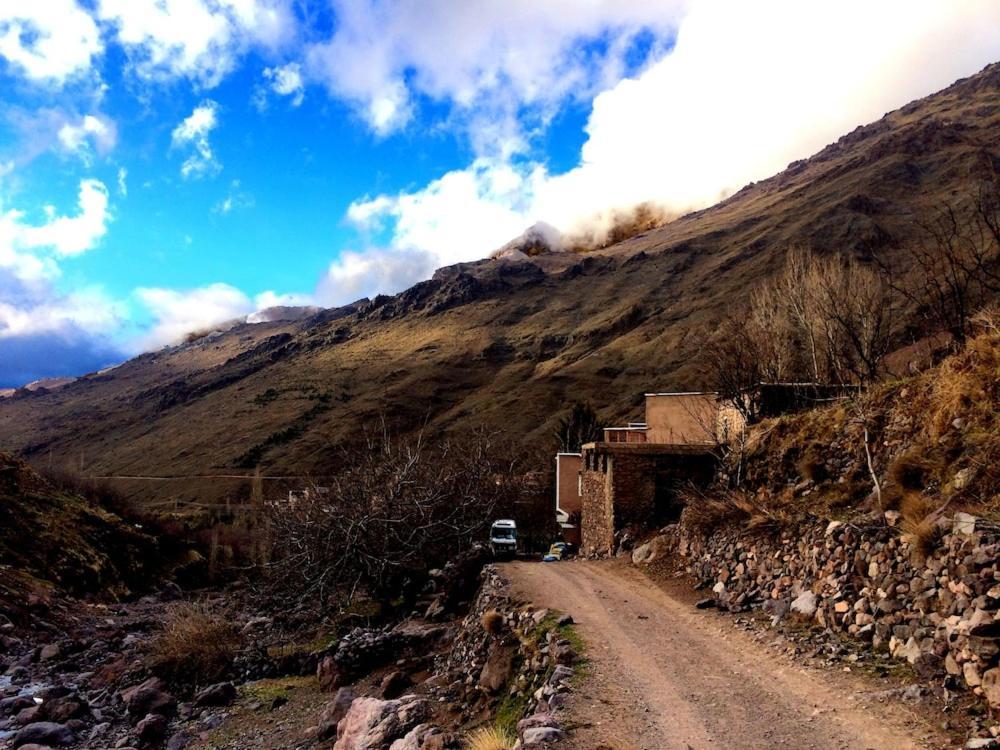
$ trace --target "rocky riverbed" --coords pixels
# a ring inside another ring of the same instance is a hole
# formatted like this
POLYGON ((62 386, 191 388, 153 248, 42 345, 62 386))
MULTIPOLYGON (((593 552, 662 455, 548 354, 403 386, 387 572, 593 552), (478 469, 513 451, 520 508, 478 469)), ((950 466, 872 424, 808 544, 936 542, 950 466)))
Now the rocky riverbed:
POLYGON ((339 638, 303 647, 274 647, 279 621, 237 603, 246 598, 221 592, 201 592, 199 607, 213 607, 240 635, 240 649, 220 680, 199 684, 166 678, 151 665, 150 646, 174 609, 191 598, 172 586, 128 604, 37 602, 27 627, 0 618, 0 748, 122 748, 183 750, 201 748, 334 748, 341 750, 391 746, 395 750, 443 750, 461 747, 467 731, 502 720, 526 750, 564 736, 556 716, 572 676, 576 652, 564 635, 570 620, 510 600, 503 580, 493 568, 464 567, 460 563, 436 572, 420 612, 382 626, 353 628, 339 638))

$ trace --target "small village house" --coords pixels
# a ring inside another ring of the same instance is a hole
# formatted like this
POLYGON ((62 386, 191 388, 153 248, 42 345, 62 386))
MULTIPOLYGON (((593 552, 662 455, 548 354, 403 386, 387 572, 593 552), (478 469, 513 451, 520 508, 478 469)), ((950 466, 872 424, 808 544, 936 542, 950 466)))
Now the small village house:
POLYGON ((647 526, 676 522, 681 509, 677 494, 684 485, 706 486, 714 478, 720 447, 733 441, 746 430, 748 416, 754 419, 777 416, 815 407, 846 396, 854 391, 854 386, 807 383, 761 383, 731 401, 714 392, 653 392, 644 394, 645 421, 603 428, 603 440, 583 445, 580 454, 557 454, 556 513, 566 541, 577 541, 584 554, 605 553, 613 551, 616 532, 630 525, 647 526))
POLYGON ((561 452, 556 454, 556 519, 561 529, 563 540, 579 547, 581 543, 580 519, 581 513, 580 477, 581 461, 581 453, 561 452))

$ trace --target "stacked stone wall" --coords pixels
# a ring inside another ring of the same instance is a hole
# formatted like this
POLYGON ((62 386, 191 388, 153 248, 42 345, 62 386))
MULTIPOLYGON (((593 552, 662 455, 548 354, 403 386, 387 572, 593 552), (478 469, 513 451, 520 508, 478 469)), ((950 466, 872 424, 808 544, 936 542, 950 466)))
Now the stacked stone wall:
POLYGON ((674 551, 677 560, 691 575, 712 589, 719 606, 738 612, 760 607, 778 619, 788 616, 807 618, 826 628, 864 641, 908 662, 924 677, 940 677, 955 687, 963 686, 986 698, 994 709, 1000 706, 1000 531, 964 514, 958 514, 928 555, 918 555, 906 536, 886 525, 863 526, 819 521, 778 533, 754 534, 734 529, 720 530, 709 536, 686 532, 680 525, 669 526, 655 541, 657 549, 674 551))
POLYGON ((587 469, 581 471, 581 524, 582 550, 584 554, 590 555, 610 552, 614 543, 614 526, 609 478, 604 471, 587 469))

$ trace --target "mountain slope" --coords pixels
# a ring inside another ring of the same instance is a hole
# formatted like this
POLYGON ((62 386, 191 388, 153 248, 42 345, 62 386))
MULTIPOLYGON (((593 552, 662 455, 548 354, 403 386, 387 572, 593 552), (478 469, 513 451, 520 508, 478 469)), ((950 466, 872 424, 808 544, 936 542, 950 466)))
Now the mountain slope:
MULTIPOLYGON (((41 477, 22 461, 8 454, 0 453, 0 579, 12 583, 15 576, 31 576, 50 582, 62 590, 77 595, 87 594, 124 595, 132 589, 148 585, 152 561, 159 557, 156 541, 96 502, 92 502, 41 477)), ((0 610, 8 591, 0 585, 0 610)))
POLYGON ((722 313, 734 309, 751 285, 777 271, 789 246, 872 255, 899 265, 899 248, 914 238, 918 219, 928 211, 1000 174, 1000 64, 854 131, 807 160, 795 162, 777 176, 749 186, 721 203, 588 255, 543 254, 526 261, 495 260, 450 267, 402 294, 293 321, 246 325, 176 348, 142 356, 104 374, 84 377, 53 392, 20 395, 0 401, 0 446, 102 475, 214 476, 206 479, 119 479, 122 490, 145 500, 214 502, 248 493, 247 483, 218 476, 250 473, 257 464, 268 474, 320 474, 332 470, 336 447, 383 414, 406 429, 453 430, 484 424, 504 429, 530 445, 548 445, 557 416, 574 400, 589 400, 607 419, 621 419, 637 411, 644 390, 693 387, 701 384, 695 355, 722 313))

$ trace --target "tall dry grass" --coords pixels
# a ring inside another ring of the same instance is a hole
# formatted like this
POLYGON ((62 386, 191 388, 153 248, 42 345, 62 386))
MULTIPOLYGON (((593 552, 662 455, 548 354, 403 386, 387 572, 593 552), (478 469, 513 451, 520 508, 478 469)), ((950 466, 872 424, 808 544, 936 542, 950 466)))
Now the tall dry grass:
POLYGON ((507 731, 496 727, 485 727, 473 731, 466 737, 465 746, 467 750, 510 750, 515 746, 516 738, 507 731))
POLYGON ((173 606, 168 613, 161 630, 150 642, 148 649, 148 665, 152 672, 175 685, 188 686, 202 685, 222 679, 229 671, 241 644, 241 634, 233 623, 199 604, 182 603, 173 606))

